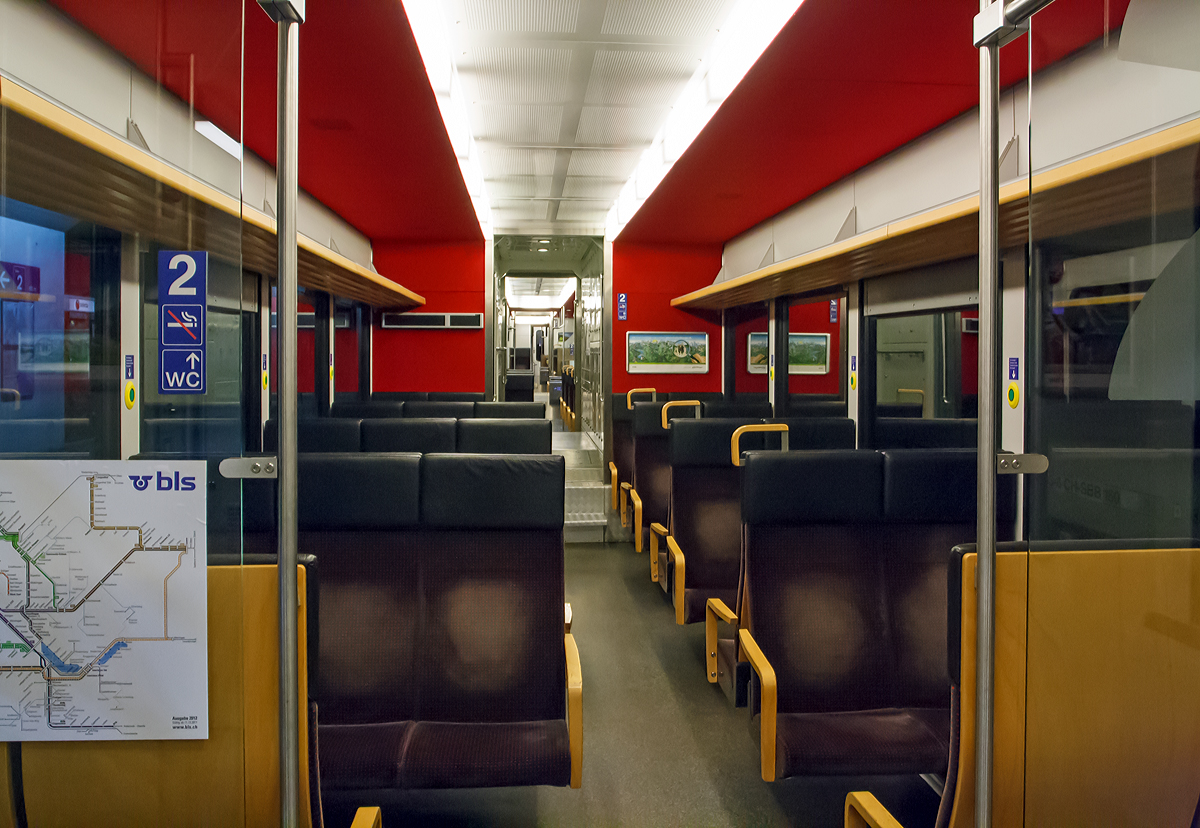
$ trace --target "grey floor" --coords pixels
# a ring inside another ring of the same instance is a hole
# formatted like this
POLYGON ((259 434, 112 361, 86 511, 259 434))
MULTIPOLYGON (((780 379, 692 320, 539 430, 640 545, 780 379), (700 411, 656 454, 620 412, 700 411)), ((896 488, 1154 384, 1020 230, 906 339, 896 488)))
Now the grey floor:
MULTIPOLYGON (((374 801, 384 807, 384 826, 493 826, 840 826, 847 791, 870 789, 909 828, 933 825, 938 798, 917 778, 846 779, 840 778, 793 779, 767 784, 760 779, 757 727, 745 711, 731 708, 720 690, 704 680, 703 625, 675 626, 672 609, 658 586, 649 581, 647 556, 636 554, 630 544, 568 544, 566 548, 566 597, 574 609, 573 632, 581 654, 584 704, 584 772, 582 789, 537 788, 413 792, 374 801)), ((349 812, 326 799, 326 818, 330 827, 350 825, 349 812)))

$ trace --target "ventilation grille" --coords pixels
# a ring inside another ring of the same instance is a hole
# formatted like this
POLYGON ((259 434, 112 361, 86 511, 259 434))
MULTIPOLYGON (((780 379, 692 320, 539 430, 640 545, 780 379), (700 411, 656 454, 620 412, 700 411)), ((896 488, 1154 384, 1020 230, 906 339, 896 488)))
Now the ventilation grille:
POLYGON ((458 314, 454 313, 441 314, 425 313, 382 313, 381 326, 386 329, 483 329, 483 314, 479 313, 458 314))

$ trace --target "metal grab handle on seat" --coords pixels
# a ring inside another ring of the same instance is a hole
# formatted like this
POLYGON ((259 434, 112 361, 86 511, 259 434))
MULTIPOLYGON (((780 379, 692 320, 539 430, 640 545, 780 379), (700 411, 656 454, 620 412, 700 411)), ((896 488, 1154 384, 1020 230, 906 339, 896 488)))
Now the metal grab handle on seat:
POLYGON ((670 401, 665 403, 662 409, 661 416, 662 427, 665 429, 669 428, 668 414, 668 410, 673 407, 695 407, 696 411, 695 419, 700 419, 702 416, 702 403, 698 400, 670 401))
POLYGON ((789 450, 788 441, 788 425, 780 423, 764 423, 762 424, 755 424, 738 427, 733 433, 731 439, 731 459, 734 466, 741 466, 740 443, 740 438, 744 433, 753 432, 781 432, 781 450, 785 452, 789 450))
POLYGON ((650 393, 652 398, 652 402, 657 400, 657 393, 655 388, 647 387, 635 388, 627 392, 627 409, 632 411, 633 407, 632 395, 636 393, 650 393))
POLYGON ((921 395, 920 396, 923 402, 925 397, 925 392, 923 389, 901 388, 897 388, 896 391, 897 395, 904 393, 921 395))

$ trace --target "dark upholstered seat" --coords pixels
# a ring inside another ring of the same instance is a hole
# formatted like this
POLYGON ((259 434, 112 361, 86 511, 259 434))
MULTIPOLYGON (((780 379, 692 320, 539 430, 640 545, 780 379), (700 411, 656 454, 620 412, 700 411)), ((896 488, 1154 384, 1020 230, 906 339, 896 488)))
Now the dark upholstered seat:
POLYGON ((546 419, 546 403, 522 402, 475 402, 474 414, 475 418, 489 418, 493 419, 502 418, 540 419, 546 419))
POLYGON ((524 454, 550 454, 552 447, 552 422, 545 419, 473 419, 457 421, 457 451, 463 453, 524 454))
MULTIPOLYGON (((633 409, 633 455, 631 480, 635 513, 633 528, 637 550, 642 551, 645 534, 652 523, 667 524, 670 492, 670 471, 668 453, 668 430, 662 427, 661 417, 664 402, 635 402, 633 409), (637 515, 640 503, 640 521, 637 515)), ((668 412, 669 420, 677 416, 693 417, 695 408, 678 408, 668 412)))
POLYGON ((428 392, 394 391, 375 391, 371 393, 371 400, 376 401, 426 401, 429 397, 428 392))
POLYGON ((431 401, 411 401, 405 403, 404 416, 410 418, 443 418, 468 419, 474 417, 474 403, 470 401, 431 401))
POLYGON ((510 402, 532 402, 534 398, 534 376, 532 372, 524 372, 510 371, 506 376, 504 394, 504 400, 510 402))
POLYGON ((974 448, 977 443, 978 424, 976 419, 929 419, 906 417, 879 417, 874 422, 873 447, 879 449, 930 448, 974 448))
MULTIPOLYGON (((299 420, 297 426, 298 451, 304 453, 353 452, 359 451, 361 442, 360 429, 361 420, 346 418, 311 418, 299 420)), ((265 453, 278 451, 278 422, 273 418, 267 420, 264 427, 263 444, 265 453)))
POLYGON ((621 483, 632 483, 633 461, 633 413, 628 404, 627 394, 614 394, 610 402, 612 422, 612 461, 609 469, 610 483, 613 493, 613 508, 618 508, 617 492, 621 483))
POLYGON ((486 400, 486 394, 483 392, 431 392, 428 392, 428 400, 432 402, 477 402, 486 400))
POLYGON ((403 411, 405 403, 401 401, 370 400, 366 401, 357 400, 335 401, 331 407, 331 417, 338 418, 371 419, 388 418, 398 418, 404 416, 403 411))
POLYGON ((750 418, 759 419, 771 417, 773 412, 770 404, 766 402, 738 401, 729 402, 718 400, 712 401, 703 401, 703 417, 708 418, 750 418))
MULTIPOLYGON (((975 452, 964 450, 888 451, 750 452, 744 460, 742 486, 743 557, 737 609, 741 646, 752 664, 760 657, 772 667, 777 684, 775 734, 763 734, 763 776, 767 781, 792 775, 939 773, 946 771, 950 740, 950 689, 947 670, 947 566, 953 546, 973 539, 975 530, 975 452)), ((1010 526, 1015 488, 1012 477, 998 478, 998 526, 1010 526)))
POLYGON ((449 418, 404 418, 406 419, 363 420, 361 430, 361 451, 366 452, 392 452, 447 453, 456 451, 456 420, 449 418))
POLYGON ((319 754, 322 786, 326 791, 579 784, 572 737, 578 725, 567 722, 567 680, 573 643, 563 630, 563 509, 565 462, 560 456, 363 454, 306 455, 301 459, 299 505, 301 551, 321 554, 319 754))

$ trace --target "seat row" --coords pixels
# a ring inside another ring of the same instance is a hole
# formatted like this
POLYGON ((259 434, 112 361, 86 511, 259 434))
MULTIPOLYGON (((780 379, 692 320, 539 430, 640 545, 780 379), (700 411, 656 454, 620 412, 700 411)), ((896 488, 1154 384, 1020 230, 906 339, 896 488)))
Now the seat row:
MULTIPOLYGON (((552 446, 552 422, 544 419, 487 419, 415 418, 377 419, 320 418, 300 420, 297 425, 298 451, 305 453, 354 452, 376 453, 385 452, 511 454, 550 454, 552 446)), ((275 452, 278 445, 278 423, 270 418, 264 428, 264 451, 275 452)))
POLYGON ((481 418, 523 418, 544 419, 546 415, 545 403, 441 400, 394 400, 373 398, 365 401, 352 400, 333 402, 330 411, 331 416, 365 419, 376 418, 454 418, 458 419, 481 418))

